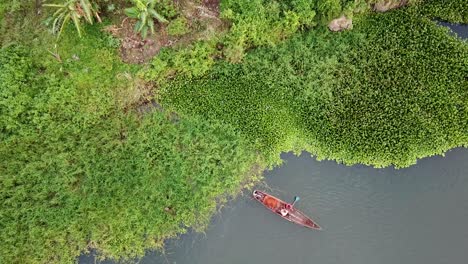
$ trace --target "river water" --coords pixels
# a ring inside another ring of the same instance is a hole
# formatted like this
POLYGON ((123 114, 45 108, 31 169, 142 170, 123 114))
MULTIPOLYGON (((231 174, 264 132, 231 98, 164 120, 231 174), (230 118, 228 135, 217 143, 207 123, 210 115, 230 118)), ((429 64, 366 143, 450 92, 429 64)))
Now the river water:
MULTIPOLYGON (((298 157, 288 153, 283 155, 285 165, 265 173, 265 183, 257 187, 290 202, 295 194, 302 198, 295 206, 316 220, 324 230, 313 231, 286 221, 267 210, 247 193, 229 204, 215 217, 205 234, 191 232, 167 243, 165 253, 150 252, 144 257, 136 262, 144 264, 166 263, 171 264, 272 264, 281 263, 308 264, 312 263, 329 264, 343 263, 352 264, 374 263, 383 264, 443 264, 466 263, 468 256, 468 149, 459 148, 446 152, 445 157, 437 156, 419 160, 417 164, 408 168, 397 170, 392 168, 376 169, 360 165, 348 167, 332 161, 317 161, 305 152, 298 157)), ((449 26, 461 37, 468 37, 468 27, 440 23, 449 26)), ((77 262, 82 264, 95 263, 94 256, 82 255, 77 262)), ((100 263, 113 263, 111 260, 100 263)))
MULTIPOLYGON (((360 165, 348 167, 332 161, 317 161, 305 152, 299 157, 289 154, 282 155, 286 162, 283 166, 266 173, 266 182, 258 187, 291 202, 295 194, 302 197, 296 206, 319 223, 325 230, 315 231, 301 227, 286 221, 267 210, 259 203, 251 199, 250 192, 229 204, 215 217, 205 234, 189 233, 176 240, 168 241, 165 255, 153 252, 147 254, 139 263, 216 264, 232 264, 251 263, 260 264, 287 263, 308 264, 312 263, 329 264, 343 263, 354 264, 372 263, 387 264, 403 263, 440 264, 466 263, 468 254, 468 149, 459 148, 447 152, 445 157, 437 156, 420 160, 417 164, 409 168, 397 170, 392 168, 376 169, 360 165)), ((94 263, 92 257, 81 256, 80 263, 94 263)))

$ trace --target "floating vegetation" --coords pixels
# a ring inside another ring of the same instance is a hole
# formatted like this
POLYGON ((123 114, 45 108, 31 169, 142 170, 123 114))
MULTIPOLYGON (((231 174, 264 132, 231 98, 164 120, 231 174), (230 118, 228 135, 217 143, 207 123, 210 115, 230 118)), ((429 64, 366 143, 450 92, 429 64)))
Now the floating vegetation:
POLYGON ((305 142, 303 147, 322 159, 332 159, 349 164, 362 163, 379 167, 390 166, 405 167, 415 163, 416 159, 443 152, 451 148, 468 144, 468 45, 448 34, 446 30, 427 18, 421 17, 416 7, 385 14, 370 14, 357 20, 354 31, 334 34, 318 30, 299 35, 275 48, 259 49, 250 53, 242 65, 220 63, 204 77, 188 79, 183 77, 164 86, 160 94, 163 104, 187 115, 199 115, 231 124, 254 143, 267 156, 273 159, 282 150, 289 149, 298 142, 305 142))

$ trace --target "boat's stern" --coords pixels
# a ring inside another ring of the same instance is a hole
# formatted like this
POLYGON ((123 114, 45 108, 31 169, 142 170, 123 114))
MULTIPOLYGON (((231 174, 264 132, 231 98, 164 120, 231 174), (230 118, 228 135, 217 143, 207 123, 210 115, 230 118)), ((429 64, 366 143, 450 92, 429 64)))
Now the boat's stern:
POLYGON ((263 193, 259 192, 261 191, 255 190, 254 190, 252 194, 255 199, 259 201, 263 201, 262 200, 264 196, 263 193))

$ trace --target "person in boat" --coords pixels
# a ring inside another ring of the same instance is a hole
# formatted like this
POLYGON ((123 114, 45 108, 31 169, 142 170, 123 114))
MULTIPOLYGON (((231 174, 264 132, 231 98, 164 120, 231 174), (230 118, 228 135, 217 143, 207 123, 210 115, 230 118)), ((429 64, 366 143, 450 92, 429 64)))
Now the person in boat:
POLYGON ((259 193, 256 189, 253 193, 254 197, 260 201, 261 201, 263 200, 265 195, 261 193, 259 193))
POLYGON ((290 213, 290 209, 291 210, 293 205, 288 203, 285 203, 284 206, 284 208, 280 209, 280 214, 284 217, 285 217, 290 213))
POLYGON ((284 205, 286 210, 290 211, 293 207, 296 202, 299 201, 300 198, 297 196, 296 197, 295 195, 294 200, 292 204, 286 203, 284 205))
POLYGON ((289 211, 287 209, 283 208, 280 210, 280 214, 284 217, 286 217, 289 213, 289 211))
POLYGON ((275 211, 280 207, 280 203, 274 198, 272 197, 268 197, 268 196, 264 198, 263 202, 266 206, 275 211))

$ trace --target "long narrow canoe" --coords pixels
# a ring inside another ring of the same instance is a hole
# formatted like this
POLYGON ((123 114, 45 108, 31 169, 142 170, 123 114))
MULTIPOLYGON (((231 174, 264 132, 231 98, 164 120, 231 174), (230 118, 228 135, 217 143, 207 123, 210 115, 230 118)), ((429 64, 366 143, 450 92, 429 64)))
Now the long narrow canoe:
POLYGON ((300 211, 293 207, 288 208, 288 204, 285 202, 275 197, 264 192, 258 190, 254 190, 253 195, 254 199, 255 199, 261 203, 266 207, 276 214, 289 221, 312 229, 321 230, 322 228, 315 222, 300 211), (287 210, 288 213, 285 215, 281 214, 281 210, 287 210))

